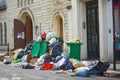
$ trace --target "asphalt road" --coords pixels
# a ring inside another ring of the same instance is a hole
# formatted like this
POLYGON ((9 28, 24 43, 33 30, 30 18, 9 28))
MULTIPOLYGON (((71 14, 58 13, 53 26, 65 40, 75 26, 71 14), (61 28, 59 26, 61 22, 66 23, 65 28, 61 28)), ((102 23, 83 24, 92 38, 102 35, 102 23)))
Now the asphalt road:
POLYGON ((95 77, 97 76, 87 77, 72 77, 69 75, 71 75, 70 73, 64 74, 55 74, 55 72, 53 71, 45 71, 41 70, 27 69, 21 69, 20 67, 16 67, 8 65, 5 65, 0 63, 0 80, 120 80, 120 78, 115 78, 111 77, 113 78, 109 77, 97 77, 99 76, 95 77))

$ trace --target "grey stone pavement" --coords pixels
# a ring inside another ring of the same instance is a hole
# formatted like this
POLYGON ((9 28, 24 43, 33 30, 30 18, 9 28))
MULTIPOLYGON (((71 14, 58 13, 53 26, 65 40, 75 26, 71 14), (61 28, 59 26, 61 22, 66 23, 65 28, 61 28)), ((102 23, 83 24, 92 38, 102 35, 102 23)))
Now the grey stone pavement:
MULTIPOLYGON (((57 74, 53 71, 45 71, 41 70, 27 69, 23 69, 19 67, 15 67, 10 65, 7 65, 3 64, 0 60, 0 80, 120 80, 120 76, 119 78, 117 77, 100 77, 96 76, 84 77, 70 77, 72 76, 70 75, 74 73, 60 74, 57 74)), ((116 67, 116 71, 113 71, 113 66, 111 63, 110 69, 109 67, 108 72, 111 72, 120 73, 120 64, 117 64, 116 67)))
MULTIPOLYGON (((73 73, 61 74, 57 74, 53 71, 45 71, 41 70, 27 69, 23 69, 19 67, 16 67, 9 65, 2 64, 2 62, 0 62, 0 80, 120 80, 120 76, 119 78, 111 77, 100 77, 96 76, 86 77, 71 77, 71 74, 73 73)), ((117 72, 115 73, 120 73, 120 64, 118 64, 117 67, 117 71, 113 71, 112 68, 112 64, 108 71, 117 72), (119 66, 119 70, 118 68, 119 66)))

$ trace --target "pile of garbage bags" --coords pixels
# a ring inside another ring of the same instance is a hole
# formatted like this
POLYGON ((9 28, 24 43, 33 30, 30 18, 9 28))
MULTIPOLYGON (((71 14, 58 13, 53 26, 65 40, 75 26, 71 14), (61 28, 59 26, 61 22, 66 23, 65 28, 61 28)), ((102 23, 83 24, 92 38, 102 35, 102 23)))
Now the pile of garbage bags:
MULTIPOLYGON (((44 33, 46 32, 42 33, 39 39, 38 40, 34 40, 32 41, 28 44, 26 46, 24 49, 15 49, 10 51, 9 56, 10 56, 9 58, 4 60, 3 63, 7 65, 10 64, 15 64, 15 66, 20 67, 22 67, 24 69, 28 69, 45 70, 62 70, 63 72, 68 71, 74 72, 74 74, 70 76, 76 76, 87 77, 91 75, 99 76, 103 75, 104 72, 106 72, 110 65, 110 64, 106 62, 102 62, 97 60, 91 61, 80 61, 76 59, 70 58, 69 59, 69 54, 64 51, 63 49, 63 45, 64 41, 53 32, 44 33)), ((74 41, 79 41, 78 37, 77 39, 71 40, 74 41)))

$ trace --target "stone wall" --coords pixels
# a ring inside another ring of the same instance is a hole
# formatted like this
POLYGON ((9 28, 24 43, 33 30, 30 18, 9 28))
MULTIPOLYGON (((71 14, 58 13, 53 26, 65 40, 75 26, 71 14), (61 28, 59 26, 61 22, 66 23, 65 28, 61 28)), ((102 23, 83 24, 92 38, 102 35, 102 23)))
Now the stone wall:
POLYGON ((26 1, 26 5, 25 2, 22 2, 22 5, 21 2, 16 2, 19 0, 6 0, 7 2, 7 10, 5 11, 0 12, 0 22, 5 21, 7 24, 7 39, 10 44, 10 48, 14 48, 14 18, 19 19, 19 17, 20 13, 23 9, 28 8, 31 10, 33 17, 33 36, 35 40, 36 38, 36 37, 34 33, 34 27, 37 26, 35 25, 40 26, 41 23, 41 32, 46 31, 53 31, 53 19, 56 12, 59 12, 63 19, 64 37, 64 41, 66 41, 70 38, 68 38, 69 34, 68 36, 69 31, 68 24, 68 9, 66 9, 67 4, 68 6, 69 0, 33 0, 33 2, 29 2, 29 4, 28 4, 27 0, 26 1))

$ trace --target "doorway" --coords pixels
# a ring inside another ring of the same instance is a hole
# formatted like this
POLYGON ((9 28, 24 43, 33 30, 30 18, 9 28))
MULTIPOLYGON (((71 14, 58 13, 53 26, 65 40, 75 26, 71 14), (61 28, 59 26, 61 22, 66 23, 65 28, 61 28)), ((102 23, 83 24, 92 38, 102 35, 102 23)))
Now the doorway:
POLYGON ((57 35, 63 39, 63 20, 61 16, 60 15, 56 15, 54 21, 54 26, 53 24, 54 27, 53 28, 55 32, 56 34, 57 32, 57 35))
POLYGON ((25 46, 33 40, 33 30, 31 17, 26 13, 22 13, 24 14, 22 15, 20 20, 16 19, 14 19, 14 48, 16 49, 21 48, 25 48, 25 46))
POLYGON ((20 48, 24 48, 25 46, 25 35, 24 37, 25 31, 25 27, 23 23, 24 22, 19 21, 21 20, 15 19, 14 20, 14 48, 16 49, 20 48))
POLYGON ((113 16, 114 30, 114 39, 116 43, 115 50, 115 56, 116 60, 120 60, 120 0, 113 0, 113 16))
POLYGON ((25 29, 26 41, 25 40, 26 44, 30 43, 33 39, 33 33, 32 29, 33 31, 32 25, 32 21, 30 17, 31 16, 26 16, 25 29))
POLYGON ((100 52, 99 49, 99 26, 98 11, 98 1, 97 0, 95 1, 96 0, 92 1, 86 2, 86 9, 87 23, 87 47, 88 59, 99 59, 100 52))

